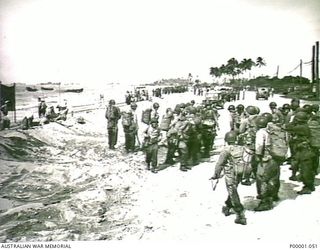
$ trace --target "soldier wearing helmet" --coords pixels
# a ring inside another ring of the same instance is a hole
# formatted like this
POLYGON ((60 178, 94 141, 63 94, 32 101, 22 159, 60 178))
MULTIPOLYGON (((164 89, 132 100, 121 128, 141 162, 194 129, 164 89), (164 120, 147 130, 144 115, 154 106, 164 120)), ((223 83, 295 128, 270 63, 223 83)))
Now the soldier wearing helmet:
POLYGON ((210 179, 217 179, 221 178, 221 173, 224 169, 225 176, 225 180, 227 188, 228 196, 225 202, 225 206, 223 206, 222 211, 226 217, 234 213, 236 213, 236 218, 234 222, 238 224, 246 225, 246 220, 244 212, 244 208, 241 203, 237 188, 239 183, 242 178, 244 165, 243 160, 243 155, 244 147, 236 144, 237 138, 237 131, 231 131, 225 134, 225 141, 228 145, 222 151, 216 164, 214 174, 210 179))
MULTIPOLYGON (((138 137, 138 129, 139 129, 137 113, 137 104, 134 102, 133 101, 130 105, 130 109, 128 113, 130 114, 130 118, 129 119, 131 120, 129 125, 125 126, 123 124, 125 135, 125 143, 127 152, 133 152, 136 150, 135 146, 136 142, 136 138, 138 137)), ((139 139, 138 138, 138 143, 139 143, 139 139)), ((122 118, 123 119, 124 119, 123 115, 122 118)))
POLYGON ((159 114, 159 110, 158 112, 160 106, 159 103, 155 102, 156 103, 153 103, 151 114, 151 119, 153 119, 153 118, 159 121, 159 116, 160 118, 159 114))
POLYGON ((154 118, 152 118, 148 127, 144 132, 144 142, 143 142, 145 150, 146 156, 147 170, 150 170, 150 164, 151 166, 151 170, 154 174, 158 172, 158 143, 160 142, 161 138, 161 132, 158 126, 158 119, 154 118))
POLYGON ((234 126, 234 130, 239 129, 241 122, 246 118, 244 109, 244 105, 240 104, 238 106, 237 104, 235 115, 234 126))
POLYGON ((314 162, 316 162, 316 154, 313 152, 310 141, 311 137, 310 129, 307 123, 309 117, 307 113, 301 111, 296 113, 292 122, 286 126, 286 130, 291 134, 291 141, 292 157, 291 162, 292 176, 288 179, 293 180, 298 180, 296 174, 299 170, 300 174, 300 180, 304 183, 303 189, 296 193, 301 194, 309 194, 315 190, 314 184, 315 172, 314 166, 314 162))
POLYGON ((284 119, 284 123, 285 125, 289 123, 290 121, 290 104, 286 104, 288 103, 284 104, 283 105, 281 111, 282 114, 284 119))
POLYGON ((229 118, 230 130, 236 130, 236 109, 234 105, 229 105, 228 108, 229 114, 229 118))
POLYGON ((254 155, 255 145, 255 138, 257 130, 256 121, 257 117, 258 117, 257 113, 258 111, 256 107, 254 106, 250 106, 246 107, 246 112, 248 116, 248 117, 243 120, 242 121, 239 128, 239 144, 243 145, 248 155, 246 158, 246 162, 244 174, 244 179, 241 184, 247 185, 251 185, 250 177, 255 178, 255 165, 253 161, 254 159, 251 157, 254 155))
POLYGON ((277 125, 280 126, 284 123, 284 118, 282 114, 277 108, 277 104, 274 102, 270 102, 269 106, 271 111, 272 117, 272 122, 277 125))
POLYGON ((115 149, 115 145, 117 144, 118 134, 118 121, 121 117, 120 109, 119 108, 115 106, 115 102, 112 98, 109 102, 109 107, 108 105, 105 113, 105 117, 108 121, 107 127, 108 131, 108 140, 109 148, 111 149, 115 149))
POLYGON ((273 205, 273 201, 278 200, 278 195, 280 184, 280 166, 278 162, 271 156, 269 151, 270 143, 270 135, 267 130, 267 125, 270 121, 270 116, 266 114, 264 116, 262 115, 257 118, 256 123, 258 130, 256 134, 255 147, 255 156, 257 164, 257 169, 256 180, 258 197, 260 201, 259 205, 253 210, 257 211, 261 211, 268 210, 272 209, 273 205))

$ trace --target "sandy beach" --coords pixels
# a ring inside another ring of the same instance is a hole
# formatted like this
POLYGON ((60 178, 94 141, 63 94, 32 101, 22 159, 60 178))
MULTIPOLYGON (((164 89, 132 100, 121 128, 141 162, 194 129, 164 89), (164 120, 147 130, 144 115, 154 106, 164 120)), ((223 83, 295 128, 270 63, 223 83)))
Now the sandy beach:
MULTIPOLYGON (((101 108, 75 113, 73 117, 69 116, 66 122, 57 122, 23 131, 19 129, 1 131, 0 178, 0 242, 53 241, 139 240, 176 240, 180 241, 199 240, 224 242, 231 233, 237 241, 245 244, 246 241, 261 242, 272 240, 287 241, 294 239, 298 242, 317 240, 320 224, 320 205, 319 174, 316 180, 316 191, 307 196, 297 196, 296 192, 303 184, 287 180, 290 173, 288 164, 281 167, 281 177, 280 200, 272 211, 254 212, 253 209, 257 204, 255 185, 239 187, 239 192, 246 210, 248 226, 235 225, 233 216, 225 217, 220 211, 227 195, 223 178, 214 192, 208 179, 212 176, 215 162, 224 143, 223 138, 228 129, 228 115, 226 109, 219 110, 220 129, 215 142, 215 149, 210 159, 201 163, 188 172, 181 172, 177 164, 162 170, 157 175, 147 171, 142 150, 132 154, 125 153, 123 129, 119 120, 119 136, 116 150, 109 150, 107 146, 107 137, 106 120, 104 116, 105 108, 101 108), (81 115, 87 124, 79 124, 75 121, 81 115), (307 225, 308 232, 303 231, 307 225)), ((175 103, 193 100, 200 104, 203 97, 194 96, 192 92, 168 95, 162 99, 154 98, 160 105, 160 114, 168 107, 174 107, 175 103)), ((241 102, 248 106, 254 99, 254 92, 247 92, 245 100, 236 101, 234 104, 241 102)), ((138 102, 138 113, 153 104, 148 101, 138 102)), ((257 102, 263 113, 267 108, 268 100, 257 102)), ((274 99, 281 105, 288 101, 275 95, 274 99)), ((161 149, 159 155, 160 162, 165 153, 165 149, 161 149)), ((141 141, 141 134, 144 127, 142 124, 139 131, 141 141)), ((120 106, 124 111, 128 106, 120 106)))

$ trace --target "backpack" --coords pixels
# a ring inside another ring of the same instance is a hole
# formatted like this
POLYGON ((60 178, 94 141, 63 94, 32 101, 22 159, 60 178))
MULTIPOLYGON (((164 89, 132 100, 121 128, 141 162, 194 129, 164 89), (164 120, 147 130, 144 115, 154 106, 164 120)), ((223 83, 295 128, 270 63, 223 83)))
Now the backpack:
POLYGON ((120 119, 121 115, 120 117, 120 111, 118 107, 112 106, 113 107, 108 106, 106 112, 105 116, 107 119, 116 120, 120 119))
POLYGON ((251 171, 250 165, 251 166, 247 160, 248 151, 246 151, 244 146, 234 145, 233 146, 229 146, 229 151, 231 155, 232 159, 232 164, 234 167, 235 171, 235 175, 239 176, 244 174, 244 172, 251 171))
POLYGON ((152 109, 147 109, 142 111, 142 116, 141 121, 146 124, 149 125, 151 120, 151 113, 152 109))
POLYGON ((132 121, 133 119, 132 114, 127 112, 123 112, 122 117, 122 125, 125 126, 130 126, 132 125, 132 121))
POLYGON ((284 161, 288 152, 288 146, 286 132, 276 125, 272 123, 268 123, 267 127, 267 131, 269 134, 270 141, 269 144, 270 144, 269 148, 270 154, 275 160, 284 161))
POLYGON ((318 121, 312 120, 308 122, 308 126, 310 130, 310 144, 311 146, 319 149, 320 147, 320 123, 318 121))
POLYGON ((172 117, 169 117, 164 115, 161 121, 160 126, 159 126, 161 130, 166 131, 168 131, 170 127, 172 119, 172 117))

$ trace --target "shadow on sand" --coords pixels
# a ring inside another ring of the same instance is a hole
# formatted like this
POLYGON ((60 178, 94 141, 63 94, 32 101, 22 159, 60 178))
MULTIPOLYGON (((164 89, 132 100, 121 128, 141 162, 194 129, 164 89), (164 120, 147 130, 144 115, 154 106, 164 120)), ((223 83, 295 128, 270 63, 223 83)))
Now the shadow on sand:
MULTIPOLYGON (((279 200, 275 202, 274 201, 273 207, 275 207, 283 201, 286 200, 292 200, 296 199, 297 196, 299 196, 296 191, 295 188, 301 186, 301 183, 295 182, 291 182, 289 183, 283 180, 280 180, 280 188, 278 196, 279 196, 279 200)), ((243 204, 246 210, 253 211, 255 207, 257 207, 260 201, 259 199, 258 199, 254 196, 246 196, 243 201, 243 204)), ((316 178, 315 181, 315 186, 319 186, 320 184, 320 179, 316 178)))

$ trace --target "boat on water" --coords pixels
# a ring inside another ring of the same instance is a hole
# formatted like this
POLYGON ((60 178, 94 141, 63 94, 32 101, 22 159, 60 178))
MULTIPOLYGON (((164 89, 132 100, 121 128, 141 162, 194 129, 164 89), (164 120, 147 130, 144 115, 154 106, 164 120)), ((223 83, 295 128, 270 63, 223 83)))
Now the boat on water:
POLYGON ((64 92, 70 92, 79 93, 83 92, 83 88, 74 88, 72 89, 65 89, 64 92))
POLYGON ((32 92, 38 91, 39 90, 35 87, 32 87, 28 86, 27 85, 26 90, 32 92))
POLYGON ((41 89, 43 90, 47 90, 50 91, 55 89, 52 87, 43 87, 42 85, 41 89))

